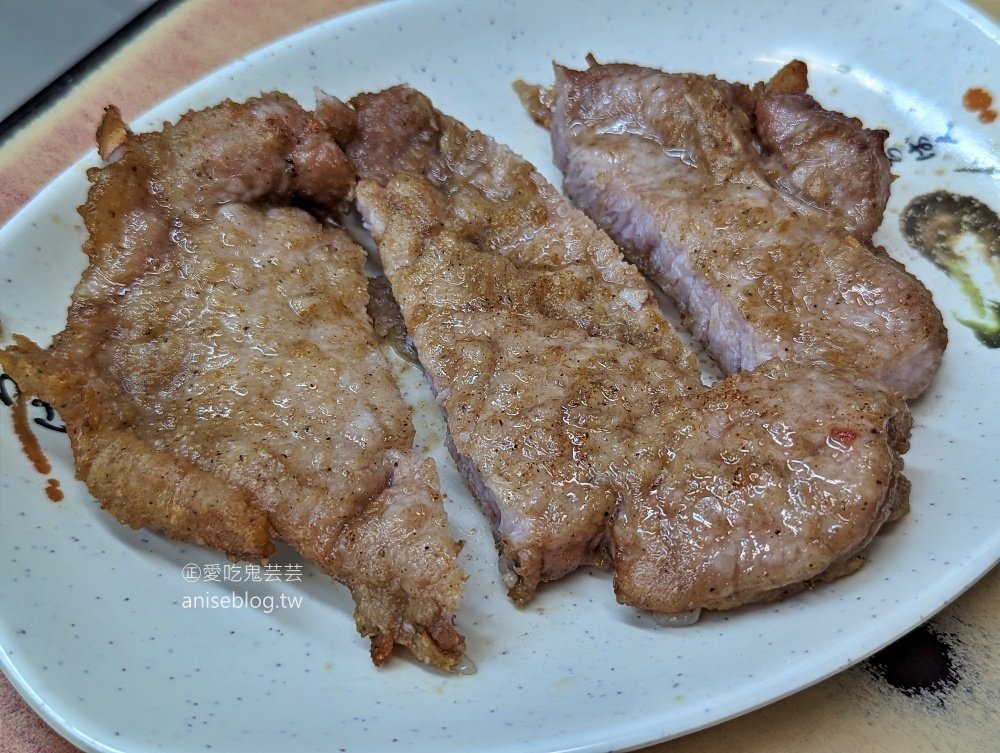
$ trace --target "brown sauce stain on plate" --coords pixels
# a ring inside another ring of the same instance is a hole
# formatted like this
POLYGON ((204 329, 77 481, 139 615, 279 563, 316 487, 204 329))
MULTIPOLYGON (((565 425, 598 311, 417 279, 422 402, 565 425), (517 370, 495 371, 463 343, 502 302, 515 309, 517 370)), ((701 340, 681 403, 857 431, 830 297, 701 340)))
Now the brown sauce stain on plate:
POLYGON ((31 429, 27 413, 26 400, 19 398, 13 402, 13 425, 15 433, 26 455, 37 471, 41 474, 47 474, 51 472, 51 465, 42 450, 37 438, 31 429))
POLYGON ((978 87, 971 87, 963 94, 962 103, 966 110, 978 113, 978 119, 983 123, 991 123, 995 121, 997 117, 997 111, 992 109, 993 101, 992 95, 985 89, 978 87))
POLYGON ((61 502, 64 498, 64 494, 60 486, 60 482, 54 478, 49 478, 47 484, 45 492, 49 499, 53 502, 61 502))
MULTIPOLYGON (((2 402, 12 408, 13 428, 25 454, 36 470, 41 474, 46 475, 50 473, 52 469, 51 463, 45 455, 36 436, 32 430, 27 412, 27 404, 15 386, 15 397, 7 392, 7 384, 3 384, 2 402)), ((49 477, 45 491, 47 497, 54 502, 61 502, 64 498, 64 493, 58 479, 49 477)), ((8 375, 3 375, 3 380, 9 380, 8 375)), ((9 384, 13 385, 12 379, 9 384)))

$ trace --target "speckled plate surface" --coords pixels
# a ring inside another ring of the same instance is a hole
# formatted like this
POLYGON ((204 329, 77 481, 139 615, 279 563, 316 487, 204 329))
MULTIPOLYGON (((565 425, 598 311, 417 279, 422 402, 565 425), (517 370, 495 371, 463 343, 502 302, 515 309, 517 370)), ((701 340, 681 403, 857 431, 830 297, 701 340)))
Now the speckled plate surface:
MULTIPOLYGON (((471 676, 447 676, 398 657, 376 671, 354 630, 348 593, 283 549, 266 572, 231 567, 220 555, 124 528, 102 512, 74 478, 66 435, 47 429, 45 406, 29 406, 30 427, 53 468, 43 473, 32 467, 14 433, 14 411, 0 409, 0 658, 7 674, 41 715, 81 748, 98 751, 293 750, 616 751, 683 734, 775 700, 856 662, 938 611, 999 560, 1000 530, 995 517, 1000 410, 991 399, 1000 335, 995 237, 1000 123, 991 122, 990 88, 1000 66, 999 29, 975 12, 951 2, 658 2, 603 0, 462 3, 403 1, 337 18, 240 61, 166 103, 134 125, 145 130, 190 108, 279 88, 311 105, 316 87, 343 97, 404 81, 425 91, 439 108, 515 147, 557 183, 546 135, 521 112, 511 81, 549 82, 551 60, 582 66, 585 54, 748 81, 764 80, 793 56, 809 63, 813 95, 888 132, 897 180, 880 240, 933 290, 952 339, 938 381, 914 406, 916 425, 906 467, 913 484, 912 513, 877 539, 868 565, 855 575, 778 604, 707 615, 694 627, 669 630, 614 602, 609 575, 586 569, 545 590, 529 608, 517 609, 504 597, 489 533, 442 448, 443 424, 417 372, 397 364, 414 404, 421 444, 438 459, 454 532, 468 541, 462 560, 471 577, 459 623, 479 672, 471 676), (904 239, 899 220, 914 199, 938 191, 948 192, 960 237, 942 269, 904 239), (51 502, 52 479, 66 498, 51 502)), ((68 297, 84 264, 82 227, 75 209, 86 196, 85 170, 96 156, 68 171, 0 231, 0 316, 6 337, 18 332, 45 343, 63 324, 68 297)))

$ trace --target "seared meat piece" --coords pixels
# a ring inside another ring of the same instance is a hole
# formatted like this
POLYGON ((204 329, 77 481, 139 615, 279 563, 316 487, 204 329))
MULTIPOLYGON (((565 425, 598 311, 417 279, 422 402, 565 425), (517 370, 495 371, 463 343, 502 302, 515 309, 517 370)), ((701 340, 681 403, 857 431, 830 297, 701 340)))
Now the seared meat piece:
MULTIPOLYGON (((402 169, 432 177, 442 193, 428 186, 414 186, 433 222, 444 222, 443 239, 482 246, 474 281, 456 278, 449 257, 426 253, 414 292, 392 273, 398 262, 382 258, 423 365, 449 418, 450 446, 474 494, 491 516, 511 598, 528 600, 540 582, 561 577, 599 554, 614 494, 607 486, 595 485, 587 468, 564 459, 574 457, 574 446, 561 427, 566 417, 561 400, 547 397, 545 381, 556 378, 550 371, 561 358, 553 349, 560 338, 585 339, 588 334, 601 335, 602 358, 615 359, 619 341, 639 345, 659 358, 657 389, 676 395, 701 388, 697 365, 666 322, 644 279, 603 232, 555 191, 527 162, 487 137, 434 110, 425 96, 404 86, 354 98, 358 135, 345 149, 360 175, 385 182, 402 169), (418 326, 423 298, 433 290, 444 296, 472 296, 470 320, 451 311, 418 326), (502 315, 489 301, 504 300, 502 315), (552 495, 553 484, 564 491, 552 495)), ((600 358, 587 349, 569 359, 600 358)), ((624 383, 606 383, 609 399, 624 383)), ((568 388, 562 381, 548 387, 563 395, 568 388)), ((573 389, 593 391, 600 380, 573 389)), ((420 239, 414 236, 407 248, 419 249, 420 239)), ((363 201, 370 222, 377 219, 363 201)))
POLYGON ((567 193, 622 245, 628 256, 679 304, 688 325, 727 374, 753 368, 775 356, 807 364, 826 364, 870 374, 911 398, 926 389, 939 365, 947 339, 943 321, 926 288, 883 251, 867 243, 883 207, 888 176, 879 153, 884 134, 865 131, 858 122, 821 110, 802 93, 804 72, 784 71, 769 85, 749 88, 694 74, 668 74, 634 65, 592 65, 586 72, 557 67, 550 127, 556 163, 564 174, 567 193))
POLYGON ((806 92, 808 86, 806 65, 800 61, 793 61, 780 70, 767 84, 756 84, 753 93, 754 131, 764 155, 763 165, 770 180, 782 189, 827 213, 831 222, 841 221, 845 230, 862 242, 868 243, 881 224, 889 196, 892 179, 889 160, 884 150, 887 131, 866 129, 859 120, 826 110, 806 92))
POLYGON ((436 111, 420 93, 398 88, 353 100, 358 112, 357 140, 345 149, 360 173, 374 176, 358 183, 358 205, 379 246, 383 264, 425 370, 446 413, 454 454, 475 495, 493 513, 495 533, 513 599, 528 600, 540 582, 558 577, 606 549, 613 553, 619 601, 669 614, 732 606, 794 589, 805 580, 847 572, 884 521, 905 509, 907 484, 899 472, 911 421, 904 402, 875 383, 821 369, 776 364, 705 389, 684 351, 664 343, 666 323, 650 310, 640 320, 620 307, 621 290, 637 290, 636 272, 612 255, 607 241, 520 159, 485 136, 436 111), (576 265, 560 263, 567 248, 577 249, 576 265), (592 272, 612 258, 614 274, 592 272), (594 238, 588 245, 564 243, 573 236, 594 238), (783 520, 784 532, 775 534, 775 520, 783 520), (718 573, 729 563, 728 581, 718 573))
POLYGON ((909 482, 901 473, 901 453, 907 451, 911 420, 902 398, 873 381, 834 371, 811 370, 777 360, 719 383, 694 398, 670 403, 661 413, 655 431, 643 440, 659 448, 662 458, 635 464, 641 494, 623 495, 612 529, 616 587, 621 601, 655 611, 681 615, 701 608, 720 609, 783 597, 816 582, 847 575, 863 564, 869 542, 887 520, 902 516, 908 509, 909 482))
POLYGON ((860 565, 865 546, 888 518, 905 510, 908 486, 900 472, 911 421, 903 400, 877 384, 846 375, 777 362, 703 390, 689 390, 671 365, 642 349, 547 316, 539 300, 546 287, 544 272, 527 270, 464 237, 450 201, 424 177, 404 172, 383 188, 373 181, 359 183, 358 200, 380 245, 385 267, 423 364, 438 392, 459 462, 477 496, 495 508, 498 544, 514 575, 510 596, 522 602, 531 596, 538 581, 560 577, 610 541, 620 602, 673 615, 705 608, 725 608, 790 592, 809 580, 836 577, 860 565))
POLYGON ((517 268, 504 257, 479 250, 451 228, 433 232, 435 222, 449 222, 447 210, 426 181, 411 174, 392 183, 395 193, 383 200, 375 183, 367 183, 359 197, 381 243, 387 272, 407 319, 407 326, 448 419, 450 445, 473 493, 490 513, 510 596, 520 602, 530 598, 540 582, 559 578, 594 557, 603 542, 607 519, 616 495, 596 470, 591 428, 578 414, 595 405, 618 406, 620 392, 655 384, 660 389, 673 389, 672 366, 651 357, 635 365, 659 370, 656 378, 638 376, 619 383, 616 378, 628 369, 604 370, 622 356, 618 341, 587 338, 586 332, 571 324, 549 318, 538 310, 545 282, 517 268), (381 229, 384 217, 390 229, 381 229), (428 297, 441 305, 428 305, 428 297))
POLYGON ((365 307, 368 300, 363 251, 343 230, 324 226, 303 210, 272 205, 297 200, 328 205, 345 199, 353 189, 354 174, 341 151, 306 111, 285 96, 271 95, 242 104, 230 103, 187 115, 161 133, 130 135, 112 111, 102 132, 116 135, 101 147, 115 162, 90 174, 93 185, 82 212, 90 235, 85 247, 90 263, 73 296, 66 327, 45 351, 22 339, 0 353, 0 361, 26 394, 37 394, 60 410, 72 442, 77 474, 104 507, 125 523, 161 531, 171 537, 219 548, 230 556, 259 560, 273 552, 272 535, 284 540, 352 591, 359 632, 371 638, 373 661, 381 663, 397 643, 407 646, 423 661, 450 668, 463 656, 464 644, 452 623, 465 581, 457 563, 458 545, 449 535, 434 462, 415 457, 409 413, 379 347, 365 307))
POLYGON ((401 171, 427 176, 449 199, 451 220, 463 236, 511 259, 519 268, 547 271, 541 279, 551 288, 540 300, 548 316, 572 321, 589 332, 641 345, 677 366, 679 378, 693 385, 699 383, 696 362, 666 321, 645 279, 632 264, 625 261, 620 249, 581 212, 575 208, 528 163, 505 146, 435 110, 425 95, 400 85, 375 94, 361 94, 350 101, 356 112, 356 136, 344 146, 349 160, 361 179, 374 179, 382 185, 401 171))

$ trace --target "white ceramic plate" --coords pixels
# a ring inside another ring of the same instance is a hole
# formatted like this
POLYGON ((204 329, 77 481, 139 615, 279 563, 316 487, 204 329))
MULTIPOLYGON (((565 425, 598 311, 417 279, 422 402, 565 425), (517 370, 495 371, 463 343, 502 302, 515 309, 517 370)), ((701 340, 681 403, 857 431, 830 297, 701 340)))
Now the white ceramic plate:
MULTIPOLYGON (((455 534, 469 541, 463 561, 471 576, 459 623, 479 673, 451 677, 398 657, 376 671, 353 625, 347 592, 307 567, 295 582, 296 556, 282 550, 274 580, 207 582, 203 574, 226 564, 219 555, 127 529, 106 516, 75 481, 66 436, 33 426, 54 469, 44 476, 32 469, 13 434, 10 409, 0 409, 0 644, 4 669, 32 705, 75 744, 94 751, 244 751, 265 750, 603 751, 633 747, 689 732, 773 701, 854 663, 934 614, 998 561, 1000 533, 995 514, 1000 413, 991 388, 1000 359, 955 318, 976 317, 960 285, 901 241, 897 215, 912 197, 942 188, 1000 207, 996 176, 1000 123, 984 124, 961 103, 969 87, 991 87, 1000 68, 997 27, 971 10, 950 2, 656 2, 641 0, 482 2, 404 0, 332 20, 239 61, 166 103, 134 125, 145 130, 185 110, 280 88, 311 106, 316 87, 343 97, 405 81, 425 91, 442 109, 514 146, 557 182, 546 137, 523 113, 510 85, 515 78, 547 83, 552 60, 579 66, 590 51, 601 61, 624 60, 744 81, 764 80, 793 56, 809 62, 813 93, 826 104, 889 130, 898 176, 880 240, 932 288, 950 327, 951 343, 936 383, 915 406, 916 426, 906 468, 913 482, 912 513, 877 539, 868 565, 851 577, 778 604, 707 615, 694 627, 669 630, 614 602, 609 575, 585 570, 542 592, 532 605, 519 611, 504 596, 487 527, 441 448, 443 426, 418 377, 409 371, 423 444, 438 457, 455 534), (186 603, 235 593, 258 606, 187 608, 186 603), (59 479, 67 499, 55 505, 45 497, 46 478, 59 479), (202 567, 202 579, 184 580, 188 563, 202 567)), ((64 174, 0 232, 0 316, 7 338, 15 331, 44 342, 63 325, 69 293, 83 267, 82 230, 75 208, 86 195, 85 169, 93 157, 64 174)), ((985 296, 999 299, 994 270, 971 261, 985 296)))

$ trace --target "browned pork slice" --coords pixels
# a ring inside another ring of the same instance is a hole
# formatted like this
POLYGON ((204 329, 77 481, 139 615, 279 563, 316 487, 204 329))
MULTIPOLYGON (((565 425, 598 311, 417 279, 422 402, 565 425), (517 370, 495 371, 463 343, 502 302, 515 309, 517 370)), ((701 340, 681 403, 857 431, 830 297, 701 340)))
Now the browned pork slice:
POLYGON ((619 601, 669 615, 685 615, 700 608, 723 608, 789 593, 808 581, 845 574, 861 563, 866 546, 885 521, 905 510, 908 486, 900 472, 911 421, 903 399, 872 380, 777 361, 709 388, 688 389, 674 366, 643 347, 589 332, 568 319, 551 317, 542 299, 549 294, 546 270, 527 269, 469 236, 461 206, 422 175, 401 172, 386 185, 362 180, 357 189, 358 203, 380 247, 383 264, 424 367, 436 388, 459 460, 476 494, 498 510, 497 537, 517 580, 510 592, 515 599, 526 600, 539 580, 553 578, 603 545, 613 553, 619 601))
MULTIPOLYGON (((476 282, 489 298, 468 305, 486 307, 474 326, 454 318, 415 328, 413 308, 407 314, 407 329, 416 341, 422 363, 448 415, 452 451, 477 498, 491 516, 510 595, 521 602, 531 596, 540 582, 557 578, 599 555, 606 518, 615 495, 605 486, 594 485, 586 466, 564 465, 559 455, 573 456, 575 451, 557 425, 547 428, 540 415, 554 408, 557 424, 563 420, 559 401, 546 398, 533 419, 521 414, 521 401, 542 394, 544 381, 555 377, 533 358, 549 365, 547 337, 553 346, 561 337, 599 336, 612 361, 618 341, 641 347, 661 361, 650 365, 662 375, 656 388, 676 395, 702 388, 696 362, 667 323, 641 274, 625 260, 613 242, 520 157, 507 148, 435 110, 425 96, 404 86, 354 98, 356 123, 341 130, 356 134, 345 148, 359 175, 384 185, 396 174, 406 170, 432 180, 428 211, 448 226, 449 237, 473 244, 483 250, 476 282), (469 367, 509 395, 503 401, 512 405, 488 420, 481 415, 489 399, 484 392, 473 397, 458 387, 469 367), (479 351, 491 338, 473 334, 478 328, 499 326, 503 318, 504 344, 479 351), (519 354, 496 355, 495 348, 509 346, 519 354), (540 460, 528 467, 530 458, 551 456, 552 461, 540 460), (494 307, 492 299, 507 301, 503 310, 494 307), (508 373, 507 366, 518 359, 525 361, 508 373), (488 377, 495 367, 504 376, 488 377)), ((426 273, 434 284, 447 287, 447 269, 426 273)), ((607 383, 605 403, 627 384, 607 383)), ((397 299, 402 294, 390 274, 397 299)))
POLYGON ((736 375, 687 400, 671 402, 661 413, 655 433, 642 439, 659 447, 661 458, 637 465, 641 494, 624 494, 613 524, 615 579, 619 600, 654 611, 675 615, 697 614, 698 609, 725 609, 745 603, 778 599, 815 583, 850 574, 864 563, 869 543, 886 521, 900 517, 908 510, 909 481, 900 473, 912 422, 902 398, 873 380, 773 360, 757 370, 736 375))
POLYGON ((527 160, 485 135, 436 110, 426 96, 408 87, 398 86, 373 94, 360 94, 351 100, 355 122, 340 129, 354 135, 345 145, 346 155, 361 179, 372 179, 384 186, 393 175, 406 171, 425 176, 449 198, 451 219, 459 233, 492 252, 508 257, 520 268, 546 272, 537 278, 549 287, 539 301, 550 317, 571 321, 594 334, 611 337, 644 347, 677 366, 677 377, 690 388, 699 383, 697 362, 665 319, 642 274, 622 256, 620 248, 584 214, 569 203, 527 160))
POLYGON ((884 520, 905 510, 907 484, 899 472, 911 421, 904 403, 873 382, 778 363, 707 390, 656 310, 619 305, 622 299, 646 303, 638 271, 622 262, 605 236, 563 201, 521 157, 436 110, 422 94, 399 87, 352 100, 357 111, 346 153, 364 179, 357 190, 360 209, 378 243, 384 266, 424 367, 447 414, 452 448, 474 493, 494 515, 495 532, 513 598, 526 601, 541 581, 556 578, 607 547, 613 551, 619 600, 669 614, 691 611, 692 594, 705 583, 699 606, 720 608, 791 591, 804 581, 848 572, 884 520), (732 524, 713 523, 714 547, 690 546, 669 531, 700 526, 692 499, 700 499, 706 516, 710 495, 732 524), (742 558, 732 559, 729 584, 693 577, 723 561, 713 553, 757 541, 742 558), (789 521, 783 537, 772 543, 775 520, 789 521), (677 502, 669 490, 692 495, 677 502))
MULTIPOLYGON (((881 224, 888 201, 893 177, 884 147, 887 131, 866 129, 859 120, 825 109, 808 93, 807 66, 800 61, 792 61, 777 72, 767 84, 756 84, 751 96, 754 132, 764 157, 762 161, 766 174, 775 185, 825 212, 831 224, 841 223, 847 233, 868 244, 881 224)), ((738 90, 739 84, 732 84, 733 91, 738 90)))
POLYGON ((549 285, 545 275, 518 267, 508 258, 482 249, 467 239, 451 215, 452 204, 422 177, 406 173, 393 180, 388 197, 374 181, 359 184, 359 201, 380 246, 384 267, 424 368, 447 415, 451 447, 471 489, 490 514, 510 597, 526 602, 541 582, 558 578, 592 559, 601 549, 616 493, 603 470, 614 464, 622 447, 607 428, 618 419, 626 430, 645 412, 633 408, 644 401, 641 393, 625 401, 626 392, 676 394, 681 390, 673 365, 609 338, 593 338, 573 323, 547 316, 544 309, 549 285))
POLYGON ((452 623, 465 582, 457 561, 459 547, 449 534, 434 462, 414 455, 410 415, 381 352, 365 308, 368 300, 363 251, 343 230, 323 225, 303 210, 282 205, 297 201, 331 207, 353 192, 354 174, 340 149, 308 112, 283 95, 270 95, 241 104, 230 103, 188 114, 159 133, 131 135, 112 111, 105 120, 101 147, 112 163, 89 174, 93 185, 82 213, 90 234, 85 247, 90 263, 73 295, 66 327, 45 351, 22 338, 0 353, 0 361, 25 394, 37 394, 57 408, 67 424, 78 474, 104 508, 128 525, 161 531, 170 537, 215 547, 234 557, 260 560, 273 552, 272 538, 284 540, 352 591, 358 630, 371 638, 373 661, 380 664, 398 643, 408 647, 423 661, 450 669, 463 657, 464 642, 452 623))
POLYGON ((942 318, 925 287, 869 239, 881 220, 891 176, 881 147, 886 133, 866 131, 857 120, 822 110, 805 92, 805 68, 799 62, 753 90, 708 76, 672 74, 625 64, 599 65, 593 62, 588 70, 577 71, 558 66, 551 101, 551 132, 556 164, 564 174, 567 194, 621 245, 629 257, 676 301, 692 331, 728 374, 753 368, 773 357, 853 369, 871 375, 912 398, 927 387, 940 364, 947 337, 942 318))

